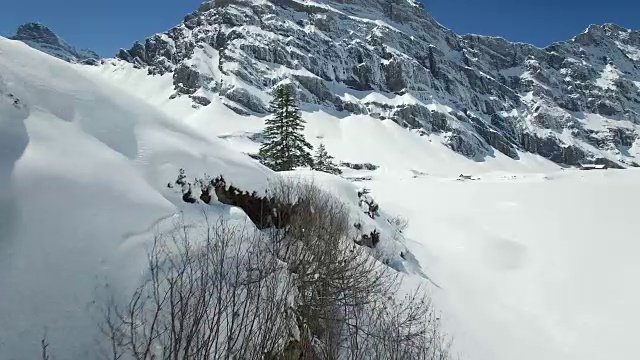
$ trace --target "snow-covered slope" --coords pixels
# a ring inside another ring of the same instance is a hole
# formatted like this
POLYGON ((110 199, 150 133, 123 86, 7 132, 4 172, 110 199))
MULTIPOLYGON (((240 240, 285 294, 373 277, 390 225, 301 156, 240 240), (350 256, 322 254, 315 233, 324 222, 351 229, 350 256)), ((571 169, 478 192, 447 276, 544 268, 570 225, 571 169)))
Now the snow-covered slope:
POLYGON ((43 24, 37 23, 28 23, 20 25, 12 39, 21 41, 30 46, 36 49, 68 62, 77 63, 83 62, 90 64, 95 64, 100 57, 97 53, 88 49, 77 49, 66 42, 43 24))
MULTIPOLYGON (((357 186, 367 187, 388 214, 405 216, 409 221, 407 246, 416 257, 424 273, 440 287, 431 287, 437 305, 443 312, 446 329, 454 338, 454 347, 463 359, 507 360, 518 359, 608 359, 612 353, 619 358, 632 358, 638 353, 633 347, 633 329, 640 315, 632 305, 640 300, 640 291, 630 278, 640 269, 629 257, 639 250, 634 237, 634 225, 639 219, 633 210, 640 199, 640 173, 635 170, 598 172, 592 173, 563 169, 539 156, 519 151, 519 161, 499 153, 480 163, 452 151, 442 143, 442 135, 408 131, 394 122, 365 115, 351 115, 308 106, 303 115, 307 122, 306 136, 316 145, 321 140, 339 160, 356 163, 371 163, 381 166, 377 171, 347 171, 344 176, 357 180, 357 186), (459 173, 475 175, 476 180, 458 181, 459 173)), ((259 117, 236 118, 233 112, 222 106, 228 99, 223 96, 211 96, 212 106, 196 107, 186 96, 170 100, 172 74, 154 76, 127 63, 108 61, 104 66, 82 68, 86 75, 106 81, 186 123, 218 136, 234 148, 249 153, 257 151, 256 133, 262 128, 259 117)), ((415 277, 416 285, 425 280, 415 277)))
MULTIPOLYGON (((482 173, 499 171, 538 172, 558 169, 559 166, 537 155, 522 152, 518 153, 520 160, 515 160, 499 152, 481 162, 474 161, 451 150, 441 143, 447 135, 437 134, 426 134, 420 131, 406 129, 391 120, 382 120, 363 114, 339 113, 322 108, 306 106, 302 116, 307 122, 305 133, 307 139, 314 147, 322 141, 333 156, 339 161, 353 163, 370 163, 381 167, 380 171, 405 173, 410 175, 415 172, 457 177, 461 173, 482 173)), ((228 99, 223 96, 211 96, 211 106, 196 106, 186 97, 172 97, 172 78, 171 74, 150 75, 128 63, 116 60, 106 60, 102 66, 80 68, 86 75, 111 84, 122 92, 139 99, 204 133, 218 136, 235 148, 246 153, 257 153, 259 146, 259 135, 263 125, 262 117, 252 115, 240 116, 226 106, 228 99)))
MULTIPOLYGON (((138 284, 144 264, 145 248, 155 233, 173 225, 178 217, 187 222, 204 222, 202 211, 206 211, 210 222, 221 216, 251 224, 242 210, 216 203, 211 206, 184 203, 179 192, 166 186, 184 167, 190 177, 222 174, 228 183, 247 191, 263 192, 275 178, 275 174, 242 152, 246 139, 239 135, 262 127, 262 121, 256 118, 243 118, 220 104, 214 118, 205 127, 202 114, 196 113, 184 121, 159 110, 138 96, 126 93, 106 81, 88 67, 68 63, 35 50, 21 42, 0 38, 0 325, 0 360, 19 360, 39 357, 39 341, 47 329, 52 354, 61 359, 88 359, 96 357, 96 342, 99 338, 96 305, 101 305, 101 287, 107 284, 117 292, 127 292, 138 284)), ((358 188, 347 180, 327 175, 303 172, 284 175, 310 178, 345 201, 364 231, 378 230, 381 234, 378 250, 381 258, 396 269, 420 275, 420 267, 408 254, 403 242, 395 234, 385 214, 375 219, 366 218, 359 203, 358 188)), ((175 100, 173 115, 192 108, 175 100)))
POLYGON ((20 42, 0 38, 0 360, 39 358, 38 342, 47 326, 52 349, 58 359, 83 359, 96 358, 89 351, 95 347, 96 326, 89 310, 100 285, 107 282, 134 285, 144 253, 135 235, 150 233, 158 222, 179 212, 180 197, 166 193, 166 183, 174 179, 180 167, 188 169, 194 175, 219 172, 239 186, 258 189, 265 186, 271 172, 245 155, 230 149, 222 142, 202 135, 149 106, 135 100, 106 84, 87 79, 75 66, 41 53, 20 42))
POLYGON ((473 35, 459 36, 442 26, 413 1, 365 0, 227 0, 206 2, 177 26, 118 53, 117 57, 155 74, 171 74, 176 96, 187 95, 197 104, 206 105, 220 93, 228 106, 240 113, 265 114, 270 89, 284 79, 292 80, 298 90, 300 99, 310 107, 346 116, 363 114, 382 120, 389 119, 405 127, 441 135, 441 143, 455 151, 477 161, 483 161, 499 153, 517 159, 522 151, 539 154, 559 164, 577 165, 584 162, 598 162, 617 167, 635 166, 638 162, 637 143, 640 132, 640 33, 613 25, 593 26, 573 39, 541 49, 530 45, 509 43, 505 39, 473 35))

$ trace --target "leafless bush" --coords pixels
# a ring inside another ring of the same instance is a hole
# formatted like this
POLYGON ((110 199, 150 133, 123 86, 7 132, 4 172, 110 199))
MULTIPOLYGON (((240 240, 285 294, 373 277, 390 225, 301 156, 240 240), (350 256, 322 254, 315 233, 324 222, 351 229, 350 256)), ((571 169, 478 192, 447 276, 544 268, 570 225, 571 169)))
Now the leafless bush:
POLYGON ((246 224, 234 225, 221 221, 211 224, 205 219, 203 227, 192 227, 180 222, 168 233, 156 236, 148 254, 147 277, 125 305, 109 298, 105 303, 100 324, 108 344, 107 351, 110 360, 189 359, 195 360, 224 359, 263 359, 267 360, 308 359, 446 359, 447 355, 439 325, 428 298, 419 291, 403 299, 395 299, 400 283, 399 275, 375 259, 368 248, 356 245, 355 240, 360 238, 359 230, 353 227, 349 209, 338 199, 312 184, 301 181, 280 181, 271 188, 270 195, 280 207, 277 218, 286 220, 286 225, 260 231, 246 224))
POLYGON ((271 194, 278 203, 294 204, 295 210, 288 219, 288 224, 283 230, 272 235, 272 245, 276 256, 289 266, 289 271, 296 275, 296 286, 298 294, 296 311, 302 333, 303 348, 314 347, 314 356, 325 359, 338 358, 348 346, 349 336, 346 322, 351 310, 365 306, 376 301, 376 296, 386 293, 397 275, 380 263, 363 248, 355 244, 354 240, 359 238, 358 231, 352 227, 349 209, 338 199, 310 183, 293 180, 279 182, 274 186, 271 194))
MULTIPOLYGON (((311 183, 297 180, 280 181, 273 187, 272 194, 279 203, 295 204, 295 210, 289 218, 287 226, 276 237, 272 236, 272 249, 277 249, 276 256, 288 265, 290 271, 296 275, 298 324, 302 330, 305 353, 303 358, 341 359, 444 359, 448 357, 439 325, 428 297, 421 289, 400 300, 395 299, 401 283, 399 274, 377 261, 368 248, 355 245, 362 236, 361 231, 351 225, 350 211, 343 202, 311 183), (311 354, 308 346, 313 345, 311 354)), ((396 225, 406 227, 407 221, 398 217, 396 225)))
POLYGON ((441 360, 449 359, 449 343, 445 336, 441 333, 439 316, 435 313, 428 295, 420 289, 406 295, 401 299, 390 295, 376 307, 368 310, 369 318, 363 331, 367 333, 364 346, 369 352, 369 358, 397 360, 404 359, 441 360))
POLYGON ((291 330, 288 321, 290 309, 289 298, 292 292, 287 272, 276 259, 265 255, 261 235, 247 226, 234 226, 220 221, 201 232, 180 223, 168 234, 156 237, 148 255, 148 277, 136 290, 127 305, 121 307, 113 301, 106 306, 101 326, 110 343, 110 359, 130 358, 138 360, 159 359, 259 359, 266 353, 277 353, 291 330))

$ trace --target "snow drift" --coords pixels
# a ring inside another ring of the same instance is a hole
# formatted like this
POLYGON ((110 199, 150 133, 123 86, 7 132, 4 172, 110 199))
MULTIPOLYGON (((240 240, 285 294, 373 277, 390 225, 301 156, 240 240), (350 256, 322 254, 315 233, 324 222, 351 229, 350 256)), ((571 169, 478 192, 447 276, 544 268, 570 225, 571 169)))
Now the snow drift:
POLYGON ((174 178, 181 166, 197 173, 217 171, 240 186, 265 187, 271 172, 245 155, 229 149, 223 142, 202 136, 154 109, 105 84, 88 79, 73 66, 32 49, 21 43, 0 38, 0 215, 0 354, 2 359, 37 358, 38 342, 46 326, 56 355, 61 358, 93 358, 89 352, 95 338, 94 323, 87 311, 95 297, 96 287, 110 279, 117 283, 133 285, 139 269, 135 266, 142 250, 134 240, 134 235, 151 231, 156 223, 179 212, 178 207, 162 194, 168 181, 174 178))

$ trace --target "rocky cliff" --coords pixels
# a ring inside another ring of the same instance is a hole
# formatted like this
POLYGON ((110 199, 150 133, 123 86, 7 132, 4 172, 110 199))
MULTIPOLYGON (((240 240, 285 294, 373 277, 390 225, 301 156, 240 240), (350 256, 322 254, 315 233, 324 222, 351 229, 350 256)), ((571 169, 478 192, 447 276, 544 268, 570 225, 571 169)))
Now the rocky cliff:
POLYGON ((117 57, 155 74, 173 73, 175 96, 189 96, 199 105, 206 106, 214 96, 221 96, 229 107, 240 113, 266 114, 272 88, 283 81, 291 81, 298 90, 297 94, 306 109, 319 108, 338 114, 360 113, 383 119, 389 118, 406 127, 424 132, 442 134, 442 141, 453 150, 478 161, 499 152, 516 159, 522 151, 539 154, 560 164, 604 163, 614 167, 638 166, 640 154, 640 33, 614 25, 592 26, 571 40, 542 49, 527 44, 511 43, 501 38, 472 35, 460 36, 440 25, 415 0, 216 0, 205 2, 177 26, 118 53, 117 57))
POLYGON ((68 62, 94 64, 100 59, 99 55, 91 50, 87 49, 77 49, 66 42, 43 24, 35 23, 29 23, 19 26, 15 34, 11 39, 21 41, 34 48, 55 57, 68 62))

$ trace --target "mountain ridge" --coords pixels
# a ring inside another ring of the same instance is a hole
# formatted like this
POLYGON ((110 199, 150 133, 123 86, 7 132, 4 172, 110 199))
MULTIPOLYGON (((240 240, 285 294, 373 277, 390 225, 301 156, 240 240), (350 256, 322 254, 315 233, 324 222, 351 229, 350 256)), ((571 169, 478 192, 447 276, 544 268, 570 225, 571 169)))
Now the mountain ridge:
POLYGON ((335 0, 313 1, 283 0, 225 0, 205 2, 175 27, 117 52, 116 58, 145 69, 151 75, 173 74, 173 97, 189 96, 196 106, 207 106, 214 97, 220 96, 228 107, 240 114, 268 114, 268 104, 273 87, 290 78, 304 109, 319 108, 339 114, 365 114, 382 120, 390 119, 411 130, 441 135, 443 143, 454 151, 481 162, 499 152, 517 160, 522 152, 538 154, 559 164, 571 166, 594 162, 617 168, 637 166, 640 162, 640 33, 614 24, 593 25, 571 39, 541 48, 526 43, 513 43, 503 38, 471 34, 458 35, 441 24, 413 0, 335 0))
POLYGON ((62 60, 73 63, 97 64, 100 57, 97 53, 89 49, 77 49, 69 44, 45 25, 37 22, 31 22, 20 25, 17 29, 15 34, 9 39, 21 41, 29 46, 62 60))
POLYGON ((636 51, 640 54, 640 33, 614 25, 590 26, 586 31, 567 41, 553 44, 543 49, 527 44, 509 42, 505 39, 475 35, 457 35, 439 23, 420 7, 409 1, 310 1, 280 0, 270 1, 227 0, 205 2, 179 25, 117 54, 117 58, 130 62, 154 75, 173 73, 175 96, 190 96, 196 104, 207 105, 212 96, 223 96, 231 108, 240 113, 266 114, 270 90, 284 78, 292 78, 301 102, 335 111, 369 115, 383 119, 390 118, 408 128, 442 134, 451 149, 479 162, 499 151, 517 160, 519 151, 537 153, 559 164, 602 163, 614 167, 637 166, 637 140, 640 127, 640 63, 633 57, 636 51), (395 101, 371 101, 365 92, 375 92, 395 101), (597 55, 603 48, 616 57, 605 61, 597 55), (198 64, 213 64, 217 60, 217 69, 200 69, 198 64), (597 131, 590 128, 595 122, 603 126, 597 131), (617 67, 630 73, 620 77, 617 67), (614 34, 620 46, 612 48, 614 34), (225 84, 221 80, 227 76, 234 78, 225 84))

